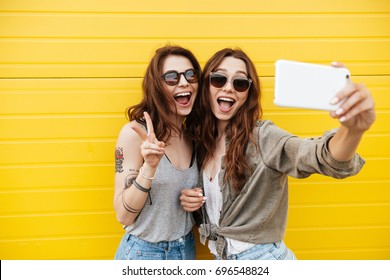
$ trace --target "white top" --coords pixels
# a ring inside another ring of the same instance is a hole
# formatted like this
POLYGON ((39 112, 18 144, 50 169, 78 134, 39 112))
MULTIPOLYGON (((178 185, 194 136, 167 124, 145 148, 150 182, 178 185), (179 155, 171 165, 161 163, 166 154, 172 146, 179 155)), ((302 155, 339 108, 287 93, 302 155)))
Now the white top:
MULTIPOLYGON (((205 196, 208 198, 205 204, 207 213, 211 224, 218 226, 222 207, 222 192, 218 182, 218 172, 213 181, 210 181, 207 175, 203 171, 203 177, 205 196)), ((242 252, 256 245, 256 244, 244 242, 228 238, 226 238, 227 246, 227 255, 237 254, 242 252)), ((216 241, 210 240, 209 239, 208 246, 212 254, 217 255, 216 245, 216 241)))

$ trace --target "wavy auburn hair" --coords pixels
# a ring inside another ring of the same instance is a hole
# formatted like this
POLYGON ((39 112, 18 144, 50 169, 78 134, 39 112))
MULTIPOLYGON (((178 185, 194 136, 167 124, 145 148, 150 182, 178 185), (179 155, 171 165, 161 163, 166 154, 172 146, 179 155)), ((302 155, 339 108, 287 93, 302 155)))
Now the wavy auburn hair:
POLYGON ((167 45, 156 50, 146 70, 142 85, 143 94, 142 99, 139 104, 131 106, 126 109, 126 115, 130 121, 135 120, 146 127, 146 122, 143 115, 144 111, 148 112, 151 118, 156 136, 161 141, 168 142, 171 137, 173 131, 174 131, 180 134, 182 127, 177 127, 171 115, 177 113, 172 96, 165 93, 163 75, 162 71, 164 63, 167 57, 173 55, 186 57, 191 63, 194 69, 199 71, 201 74, 201 68, 199 62, 191 51, 179 46, 167 45), (175 107, 175 111, 172 111, 171 107, 175 107))
POLYGON ((248 94, 247 100, 230 120, 226 128, 228 144, 224 160, 226 167, 226 171, 224 180, 230 183, 234 190, 238 192, 242 189, 248 177, 250 168, 245 156, 248 143, 252 140, 252 131, 256 122, 262 115, 262 109, 260 103, 260 83, 255 66, 248 56, 240 49, 225 48, 214 54, 205 65, 202 75, 202 81, 200 87, 200 93, 195 103, 194 108, 189 117, 187 123, 198 143, 197 154, 200 169, 203 170, 208 161, 212 160, 212 155, 216 148, 216 139, 218 135, 217 124, 218 120, 212 112, 210 98, 210 86, 209 77, 211 72, 215 71, 226 57, 233 57, 241 60, 245 62, 248 76, 252 81, 248 94))

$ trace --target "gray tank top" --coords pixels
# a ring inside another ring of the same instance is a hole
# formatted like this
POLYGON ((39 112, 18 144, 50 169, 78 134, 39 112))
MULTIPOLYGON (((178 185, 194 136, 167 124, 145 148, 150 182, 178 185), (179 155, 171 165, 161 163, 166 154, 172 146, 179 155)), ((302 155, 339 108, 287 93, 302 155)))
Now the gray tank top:
POLYGON ((176 240, 190 232, 194 224, 192 214, 183 210, 179 199, 182 189, 196 187, 198 182, 198 170, 195 158, 192 164, 188 169, 180 170, 174 167, 165 155, 161 159, 155 174, 150 193, 152 205, 148 197, 144 207, 133 224, 125 228, 127 232, 149 242, 170 241, 176 240))

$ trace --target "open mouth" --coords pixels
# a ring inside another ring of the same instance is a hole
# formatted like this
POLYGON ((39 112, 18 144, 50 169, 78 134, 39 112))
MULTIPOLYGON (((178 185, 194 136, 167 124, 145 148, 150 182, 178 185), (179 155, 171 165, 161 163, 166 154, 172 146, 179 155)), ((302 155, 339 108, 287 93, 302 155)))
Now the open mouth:
POLYGON ((181 92, 183 93, 179 93, 174 96, 175 101, 180 104, 182 105, 186 105, 190 102, 191 98, 191 93, 189 92, 181 92))
POLYGON ((221 97, 217 99, 217 101, 221 110, 223 111, 227 111, 231 109, 235 102, 233 99, 224 97, 221 97))

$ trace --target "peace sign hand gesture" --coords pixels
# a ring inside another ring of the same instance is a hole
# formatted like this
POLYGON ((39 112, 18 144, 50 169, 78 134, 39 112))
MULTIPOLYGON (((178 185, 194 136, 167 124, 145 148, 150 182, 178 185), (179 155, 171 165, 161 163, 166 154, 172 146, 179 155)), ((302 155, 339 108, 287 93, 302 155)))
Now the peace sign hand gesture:
POLYGON ((154 131, 153 124, 149 115, 147 112, 144 112, 144 116, 146 123, 147 133, 140 127, 136 125, 133 125, 132 128, 139 136, 143 142, 141 146, 140 145, 141 150, 141 154, 144 159, 144 162, 154 169, 158 166, 160 160, 164 154, 165 150, 165 143, 157 139, 154 131))

